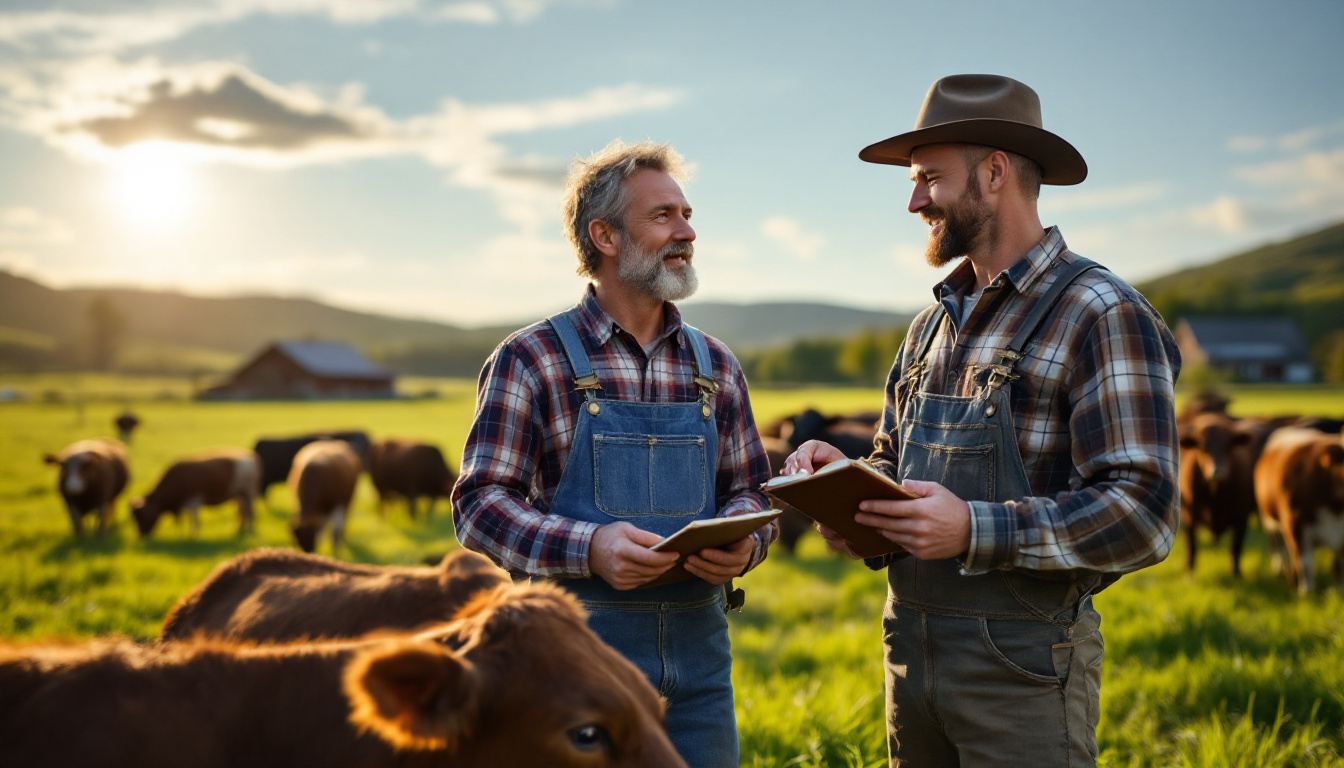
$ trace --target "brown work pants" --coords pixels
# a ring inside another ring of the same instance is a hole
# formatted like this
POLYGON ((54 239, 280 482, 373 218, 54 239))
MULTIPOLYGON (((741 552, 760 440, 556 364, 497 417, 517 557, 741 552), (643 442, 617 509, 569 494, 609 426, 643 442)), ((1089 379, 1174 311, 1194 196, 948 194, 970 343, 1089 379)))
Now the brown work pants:
POLYGON ((1096 766, 1101 664, 1104 649, 1099 616, 1087 600, 1071 627, 1045 621, 995 619, 982 616, 931 612, 898 605, 889 599, 883 616, 886 657, 887 724, 890 765, 912 768, 1069 767, 1096 766))

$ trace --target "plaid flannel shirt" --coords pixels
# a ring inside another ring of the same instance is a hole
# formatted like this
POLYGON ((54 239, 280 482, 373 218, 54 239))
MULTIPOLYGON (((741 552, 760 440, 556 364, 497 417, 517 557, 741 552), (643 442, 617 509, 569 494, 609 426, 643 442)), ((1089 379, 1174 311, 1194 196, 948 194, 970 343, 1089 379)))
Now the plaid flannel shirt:
MULTIPOLYGON (((1030 341, 1009 385, 1018 446, 1033 496, 1004 502, 971 501, 971 542, 961 567, 968 574, 998 569, 1038 571, 1084 570, 1112 575, 1106 581, 1160 561, 1170 552, 1178 525, 1178 442, 1173 387, 1182 362, 1174 339, 1158 313, 1136 290, 1109 272, 1093 269, 1074 281, 1030 341)), ((938 394, 967 397, 986 382, 988 366, 1002 362, 998 354, 1021 325, 1036 298, 1046 291, 1063 264, 1077 260, 1053 226, 1026 256, 995 278, 962 323, 960 298, 975 287, 972 265, 964 261, 933 292, 948 315, 934 337, 922 388, 938 394)), ((873 459, 894 477, 899 462, 901 415, 912 392, 897 385, 913 356, 925 325, 937 317, 937 304, 917 316, 888 379, 883 419, 873 459)), ((882 567, 888 560, 872 559, 871 567, 882 567)))
MULTIPOLYGON (((572 370, 552 328, 544 321, 520 330, 503 341, 487 361, 479 378, 476 415, 464 448, 461 473, 452 493, 456 532, 464 547, 483 553, 513 574, 589 578, 588 551, 597 524, 566 518, 561 510, 549 512, 569 454, 582 397, 573 386, 572 370)), ((664 327, 648 353, 598 305, 591 284, 577 309, 575 326, 602 386, 602 398, 646 402, 696 402, 701 395, 693 380, 693 356, 678 309, 668 302, 664 327)), ((744 375, 735 357, 720 341, 707 337, 714 378, 721 387, 713 400, 719 441, 714 482, 717 513, 720 517, 766 509, 769 501, 756 489, 769 478, 769 466, 750 407, 744 375)), ((758 532, 749 568, 759 565, 779 531, 774 523, 758 532)))

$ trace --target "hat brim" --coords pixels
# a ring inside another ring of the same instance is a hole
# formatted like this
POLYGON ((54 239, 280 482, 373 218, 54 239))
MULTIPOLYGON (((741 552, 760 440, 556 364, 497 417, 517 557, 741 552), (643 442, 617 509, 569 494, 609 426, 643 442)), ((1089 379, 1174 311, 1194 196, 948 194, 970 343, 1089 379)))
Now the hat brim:
POLYGON ((944 123, 898 135, 870 145, 860 151, 859 158, 866 162, 904 166, 911 165, 911 154, 918 146, 941 143, 966 143, 983 145, 1017 153, 1036 161, 1042 168, 1042 183, 1054 185, 1074 185, 1082 182, 1087 176, 1087 165, 1079 152, 1065 140, 1041 128, 1013 121, 983 118, 977 118, 944 123))

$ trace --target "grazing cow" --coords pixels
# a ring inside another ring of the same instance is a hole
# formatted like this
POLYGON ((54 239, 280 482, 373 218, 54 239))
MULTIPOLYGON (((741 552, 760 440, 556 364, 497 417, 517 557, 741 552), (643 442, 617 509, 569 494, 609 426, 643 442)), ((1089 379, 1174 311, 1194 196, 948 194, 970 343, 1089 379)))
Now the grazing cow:
POLYGON ((1302 594, 1312 591, 1315 574, 1315 548, 1324 547, 1332 551, 1335 584, 1344 590, 1344 446, 1339 438, 1300 428, 1285 428, 1276 432, 1269 440, 1255 470, 1256 493, 1263 527, 1275 549, 1275 567, 1284 573, 1290 586, 1296 586, 1302 594))
POLYGON ((1196 564, 1198 528, 1207 527, 1217 541, 1226 530, 1231 530, 1231 571, 1234 577, 1241 577, 1240 562, 1248 521, 1255 504, 1253 479, 1256 433, 1239 429, 1237 423, 1221 413, 1206 412, 1194 415, 1180 431, 1179 483, 1181 495, 1181 523, 1188 536, 1187 570, 1193 572, 1196 564))
POLYGON ((131 411, 126 411, 115 417, 114 424, 118 430, 119 435, 122 442, 129 444, 131 440, 132 433, 140 425, 140 420, 131 411))
POLYGON ((1178 415, 1178 423, 1185 424, 1196 416, 1203 413, 1216 413, 1226 415, 1231 399, 1212 387, 1202 387, 1188 400, 1178 415))
POLYGON ((457 476, 448 466, 439 448, 418 441, 401 439, 384 439, 373 442, 368 451, 368 465, 370 477, 379 495, 378 509, 381 515, 385 503, 394 498, 406 499, 412 519, 417 516, 417 499, 427 497, 427 516, 432 516, 434 505, 439 497, 449 497, 457 476))
POLYGON ((0 646, 0 766, 99 766, 105 768, 292 768, 303 765, 330 768, 497 768, 532 765, 559 768, 686 768, 666 736, 662 700, 638 669, 595 636, 578 602, 554 585, 507 585, 476 597, 453 621, 416 634, 376 635, 356 640, 270 645, 205 640, 154 647, 123 640, 101 640, 76 645, 0 646))
POLYGON ((129 479, 128 462, 124 447, 115 441, 104 439, 79 441, 68 446, 58 455, 46 454, 45 463, 60 466, 58 489, 65 502, 75 537, 81 537, 83 533, 83 516, 94 512, 98 513, 98 534, 104 534, 113 522, 113 508, 116 497, 122 493, 129 479))
POLYGON ((298 514, 291 522, 291 529, 300 547, 307 553, 315 550, 318 536, 325 527, 330 529, 331 551, 334 557, 343 542, 346 520, 361 468, 360 458, 346 442, 338 440, 320 440, 303 447, 295 457, 288 483, 297 503, 298 514))
POLYGON ((1344 419, 1329 417, 1302 417, 1294 423, 1294 426, 1305 428, 1312 429, 1325 434, 1334 435, 1340 435, 1344 428, 1344 419))
POLYGON ((208 578, 180 600, 167 616, 159 640, 176 641, 199 635, 233 640, 284 641, 321 637, 354 637, 379 629, 415 629, 430 623, 447 621, 478 592, 509 582, 508 575, 485 557, 461 548, 448 553, 436 567, 408 567, 357 565, 285 549, 260 549, 246 552, 220 565, 208 578))
POLYGON ((300 436, 284 438, 259 438, 253 448, 261 463, 261 472, 259 494, 264 497, 271 485, 286 482, 290 475, 295 457, 304 446, 319 440, 341 440, 349 443, 352 449, 362 458, 366 456, 370 443, 368 435, 361 431, 323 431, 300 436))
POLYGON ((132 502, 132 509, 141 537, 149 537, 163 513, 171 513, 180 520, 184 510, 189 514, 191 536, 199 533, 199 510, 202 505, 218 505, 234 499, 238 504, 239 536, 253 531, 253 507, 258 488, 259 463, 255 453, 241 449, 226 449, 177 461, 169 467, 150 494, 132 502))

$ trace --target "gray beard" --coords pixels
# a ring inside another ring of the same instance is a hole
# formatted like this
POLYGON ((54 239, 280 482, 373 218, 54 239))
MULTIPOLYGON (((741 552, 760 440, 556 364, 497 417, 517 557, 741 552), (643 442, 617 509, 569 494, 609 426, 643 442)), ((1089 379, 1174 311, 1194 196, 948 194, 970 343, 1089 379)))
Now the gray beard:
POLYGON ((618 279, 626 287, 656 300, 673 301, 684 299, 694 294, 698 287, 698 279, 694 267, 689 261, 694 249, 690 243, 670 243, 655 254, 650 254, 635 243, 623 243, 619 259, 618 279), (663 259, 674 254, 683 254, 689 259, 683 268, 674 270, 667 266, 663 259))

